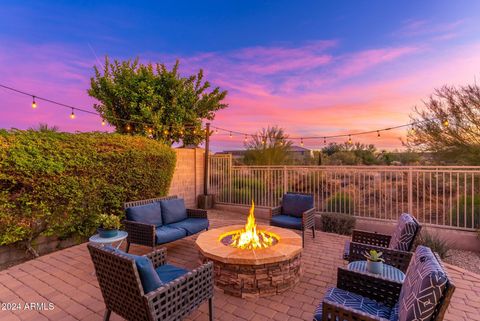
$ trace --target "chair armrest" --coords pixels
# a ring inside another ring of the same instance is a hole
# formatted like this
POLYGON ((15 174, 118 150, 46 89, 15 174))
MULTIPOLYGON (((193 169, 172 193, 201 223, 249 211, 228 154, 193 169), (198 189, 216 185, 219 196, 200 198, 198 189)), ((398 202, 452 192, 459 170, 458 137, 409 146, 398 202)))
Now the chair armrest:
POLYGON ((347 269, 339 267, 338 269, 337 282, 337 288, 352 292, 385 304, 391 308, 398 302, 400 293, 402 287, 402 283, 377 276, 356 271, 351 271, 347 269))
POLYGON ((270 217, 272 217, 276 215, 280 215, 281 213, 282 206, 281 208, 281 206, 277 206, 270 209, 270 217))
POLYGON ((208 218, 207 214, 208 214, 207 210, 199 209, 188 209, 187 207, 187 216, 190 218, 208 218))
POLYGON ((374 245, 382 247, 388 247, 390 242, 391 236, 389 235, 382 234, 378 233, 359 230, 353 230, 352 238, 352 242, 354 242, 374 245))
POLYGON ((323 300, 322 305, 322 321, 343 320, 350 320, 373 321, 389 321, 383 318, 372 315, 353 309, 341 304, 327 300, 323 300))
POLYGON ((144 295, 148 307, 155 320, 179 320, 205 301, 213 297, 213 262, 208 262, 176 279, 162 286, 156 290, 144 295))
POLYGON ((375 250, 378 252, 383 252, 382 257, 385 261, 386 264, 393 266, 405 273, 410 263, 413 253, 404 251, 397 250, 366 244, 351 242, 350 247, 348 260, 349 262, 358 261, 365 261, 365 253, 371 250, 375 250))
POLYGON ((155 245, 155 225, 152 225, 134 221, 124 220, 123 222, 125 229, 128 233, 127 240, 130 243, 139 244, 154 247, 155 245))
POLYGON ((302 224, 304 229, 306 228, 310 228, 315 226, 315 208, 312 208, 302 213, 302 224))
POLYGON ((149 258, 152 262, 155 269, 162 265, 166 264, 167 250, 166 248, 159 248, 161 249, 157 249, 151 252, 146 254, 145 256, 149 258))

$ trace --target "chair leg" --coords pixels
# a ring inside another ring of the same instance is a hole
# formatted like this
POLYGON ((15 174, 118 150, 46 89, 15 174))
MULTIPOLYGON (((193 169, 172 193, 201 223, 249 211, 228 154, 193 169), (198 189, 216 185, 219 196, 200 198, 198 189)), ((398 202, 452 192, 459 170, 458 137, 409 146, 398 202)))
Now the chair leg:
POLYGON ((312 228, 313 238, 315 238, 315 227, 313 226, 312 228))
POLYGON ((103 320, 105 321, 109 321, 111 313, 111 311, 112 310, 106 309, 103 320))
POLYGON ((305 236, 305 230, 302 230, 302 247, 304 247, 304 246, 305 240, 304 242, 305 236))
POLYGON ((213 298, 210 298, 209 301, 209 321, 213 321, 214 320, 213 309, 213 298))
POLYGON ((126 249, 126 253, 130 252, 129 251, 130 246, 130 242, 127 241, 126 249))

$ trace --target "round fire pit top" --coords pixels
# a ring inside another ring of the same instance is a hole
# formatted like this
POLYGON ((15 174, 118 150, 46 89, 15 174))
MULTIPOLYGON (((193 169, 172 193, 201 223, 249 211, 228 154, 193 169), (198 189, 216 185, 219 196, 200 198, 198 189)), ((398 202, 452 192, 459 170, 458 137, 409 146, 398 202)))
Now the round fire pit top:
POLYGON ((258 226, 257 229, 273 233, 278 237, 278 241, 273 245, 267 248, 251 250, 235 248, 221 242, 221 236, 230 231, 242 229, 244 225, 233 225, 210 230, 204 232, 197 237, 196 243, 201 253, 206 257, 224 263, 235 264, 256 265, 273 263, 290 259, 302 252, 302 238, 294 232, 290 230, 272 226, 258 226))

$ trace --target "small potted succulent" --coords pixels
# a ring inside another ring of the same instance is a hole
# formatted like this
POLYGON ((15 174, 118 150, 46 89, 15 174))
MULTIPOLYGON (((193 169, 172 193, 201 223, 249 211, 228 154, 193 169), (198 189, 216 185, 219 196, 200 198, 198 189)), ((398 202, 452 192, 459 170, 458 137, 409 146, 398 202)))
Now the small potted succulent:
POLYGON ((381 274, 383 270, 383 265, 384 259, 380 257, 384 254, 382 252, 378 252, 375 250, 370 250, 369 252, 365 252, 365 256, 367 260, 366 269, 368 272, 376 274, 381 274))
POLYGON ((98 223, 99 227, 98 227, 97 231, 100 237, 105 238, 109 238, 114 237, 118 234, 118 230, 120 227, 120 218, 117 216, 113 214, 107 215, 109 214, 100 214, 98 218, 98 223))

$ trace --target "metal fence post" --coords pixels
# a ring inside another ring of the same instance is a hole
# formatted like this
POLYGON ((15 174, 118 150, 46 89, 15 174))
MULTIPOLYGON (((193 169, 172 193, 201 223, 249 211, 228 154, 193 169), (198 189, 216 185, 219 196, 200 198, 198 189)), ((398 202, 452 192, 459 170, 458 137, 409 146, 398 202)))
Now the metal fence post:
POLYGON ((408 210, 409 214, 413 215, 413 171, 412 167, 409 167, 408 172, 408 181, 407 185, 408 189, 408 210))
POLYGON ((288 190, 288 179, 287 174, 288 176, 287 166, 283 166, 283 194, 285 194, 288 190))

